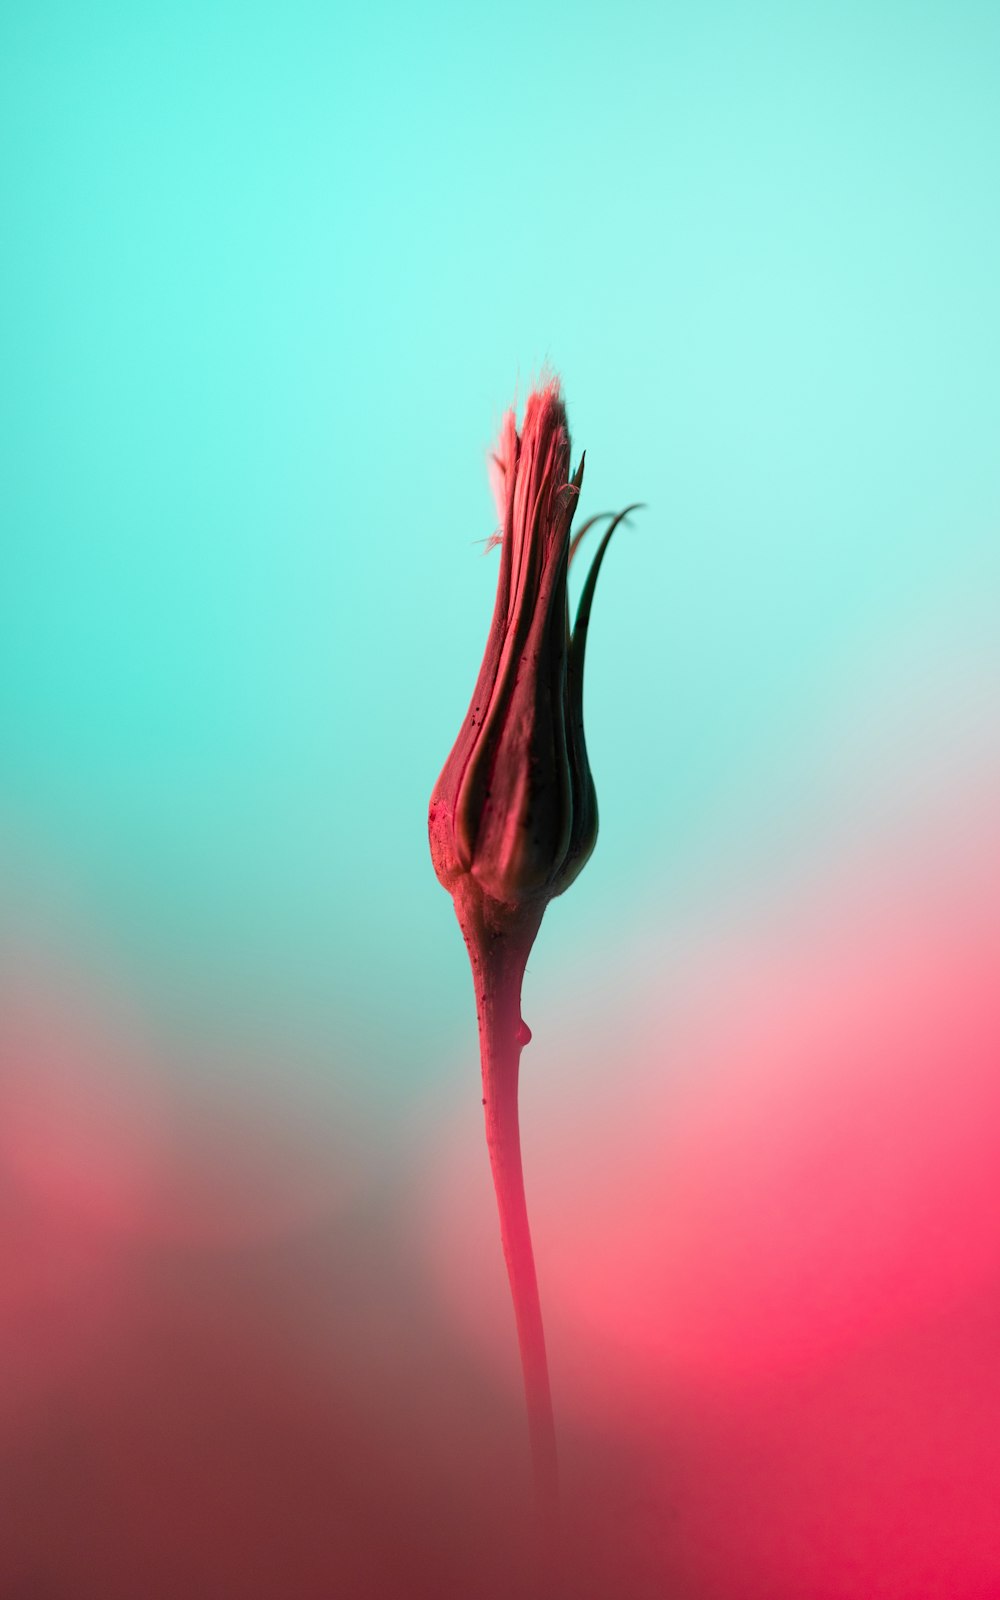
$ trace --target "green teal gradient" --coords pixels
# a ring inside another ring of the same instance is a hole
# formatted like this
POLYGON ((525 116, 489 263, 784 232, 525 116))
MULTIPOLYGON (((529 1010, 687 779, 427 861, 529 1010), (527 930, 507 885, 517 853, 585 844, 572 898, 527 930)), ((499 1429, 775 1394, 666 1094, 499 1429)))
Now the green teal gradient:
POLYGON ((386 5, 60 4, 7 4, 0 27, 0 538, 0 826, 9 925, 70 902, 165 1027, 211 1027, 300 1042, 366 1092, 395 1095, 430 1073, 472 1008, 457 932, 426 855, 425 802, 466 707, 485 640, 496 568, 484 457, 503 410, 548 361, 563 377, 576 451, 587 448, 585 511, 649 502, 607 559, 590 634, 587 728, 604 826, 594 861, 543 932, 537 963, 569 961, 644 904, 678 905, 694 863, 747 847, 768 816, 768 785, 832 699, 864 696, 863 663, 887 632, 960 625, 966 599, 998 596, 1000 504, 1000 10, 993 4, 386 5))

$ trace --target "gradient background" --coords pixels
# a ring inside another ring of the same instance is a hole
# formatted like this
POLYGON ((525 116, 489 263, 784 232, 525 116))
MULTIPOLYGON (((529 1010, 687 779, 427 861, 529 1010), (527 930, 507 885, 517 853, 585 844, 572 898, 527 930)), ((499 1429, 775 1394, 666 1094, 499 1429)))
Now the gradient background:
POLYGON ((603 818, 595 860, 545 923, 525 987, 524 1144, 567 1485, 568 1594, 680 1600, 978 1600, 1000 1593, 1000 729, 1000 100, 1000 12, 990 3, 508 5, 12 4, 0 19, 0 1595, 7 1600, 270 1600, 532 1593, 519 1377, 482 1137, 471 990, 456 926, 426 856, 425 805, 476 678, 496 581, 484 457, 503 411, 548 361, 563 375, 576 448, 588 449, 585 510, 648 501, 605 564, 588 654, 588 736, 603 818))

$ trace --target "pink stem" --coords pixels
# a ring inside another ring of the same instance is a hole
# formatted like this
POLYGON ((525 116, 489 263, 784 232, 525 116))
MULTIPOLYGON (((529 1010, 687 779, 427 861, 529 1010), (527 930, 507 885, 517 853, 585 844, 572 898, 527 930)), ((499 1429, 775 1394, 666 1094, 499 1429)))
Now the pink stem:
POLYGON ((501 1236, 515 1315, 527 1409, 537 1503, 543 1529, 551 1536, 558 1521, 558 1474, 555 1429, 540 1301, 524 1189, 518 1118, 518 1082, 520 1053, 531 1036, 520 1014, 521 987, 527 959, 541 920, 542 906, 517 911, 486 899, 468 878, 456 894, 456 907, 472 965, 478 1016, 486 1135, 499 1214, 501 1236))

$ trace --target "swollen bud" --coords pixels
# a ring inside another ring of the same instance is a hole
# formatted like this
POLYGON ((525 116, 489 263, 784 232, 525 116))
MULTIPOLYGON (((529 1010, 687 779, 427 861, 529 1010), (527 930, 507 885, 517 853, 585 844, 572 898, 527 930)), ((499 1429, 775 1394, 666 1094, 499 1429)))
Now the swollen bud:
POLYGON ((513 908, 537 907, 539 915, 548 901, 568 887, 587 861, 596 841, 599 816, 583 731, 583 668, 586 637, 596 577, 608 540, 621 516, 609 528, 587 580, 573 634, 569 625, 567 574, 572 550, 570 531, 583 477, 583 460, 570 480, 570 445, 566 415, 556 380, 528 397, 520 436, 511 411, 505 417, 491 470, 502 530, 498 592, 487 646, 468 714, 431 797, 429 817, 430 850, 439 882, 454 895, 470 878, 487 901, 513 908))

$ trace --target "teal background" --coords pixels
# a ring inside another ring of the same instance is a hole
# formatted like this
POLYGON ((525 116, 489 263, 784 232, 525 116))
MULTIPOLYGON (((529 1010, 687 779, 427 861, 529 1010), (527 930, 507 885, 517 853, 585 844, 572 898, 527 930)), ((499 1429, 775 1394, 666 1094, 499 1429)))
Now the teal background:
POLYGON ((639 913, 690 916, 703 869, 778 871, 796 801, 795 756, 844 697, 864 706, 867 655, 896 628, 930 630, 925 666, 973 604, 984 641, 997 588, 1000 491, 1000 114, 1000 14, 989 4, 598 6, 60 5, 6 5, 0 29, 2 200, 0 422, 2 820, 9 920, 74 918, 83 944, 98 942, 160 1027, 288 1041, 363 1097, 408 1097, 439 1070, 469 999, 456 934, 425 854, 425 800, 466 705, 485 637, 496 563, 477 546, 494 528, 483 460, 503 410, 548 362, 563 375, 576 449, 588 449, 585 510, 648 501, 605 567, 592 634, 586 714, 604 825, 597 854, 567 907, 554 908, 538 959, 557 967, 639 913))

